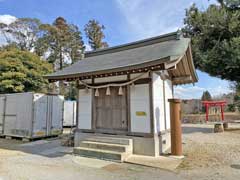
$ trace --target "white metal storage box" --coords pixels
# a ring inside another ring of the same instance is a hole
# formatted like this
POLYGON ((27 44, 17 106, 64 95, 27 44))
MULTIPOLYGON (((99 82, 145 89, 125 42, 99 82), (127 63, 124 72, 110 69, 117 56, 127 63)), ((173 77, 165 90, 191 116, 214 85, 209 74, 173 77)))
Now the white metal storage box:
POLYGON ((66 127, 71 127, 76 126, 76 105, 77 107, 76 103, 77 105, 76 101, 64 101, 64 115, 63 126, 66 127))
POLYGON ((34 138, 43 137, 61 134, 62 133, 63 113, 63 104, 64 100, 63 96, 53 95, 48 95, 36 93, 17 93, 13 94, 8 94, 0 95, 0 134, 7 136, 19 137, 28 138, 34 138))

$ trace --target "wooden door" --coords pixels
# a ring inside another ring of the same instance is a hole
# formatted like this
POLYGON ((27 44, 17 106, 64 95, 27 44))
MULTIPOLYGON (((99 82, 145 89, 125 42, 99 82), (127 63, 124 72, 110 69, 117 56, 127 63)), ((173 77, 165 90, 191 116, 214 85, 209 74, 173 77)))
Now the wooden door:
POLYGON ((105 132, 122 131, 127 131, 128 124, 127 123, 127 96, 126 92, 127 92, 125 87, 123 87, 123 95, 119 95, 118 92, 119 88, 117 87, 111 87, 110 92, 111 90, 111 95, 106 95, 106 88, 100 89, 99 90, 99 96, 95 98, 95 109, 94 111, 95 115, 96 129, 105 130, 107 131, 105 132))

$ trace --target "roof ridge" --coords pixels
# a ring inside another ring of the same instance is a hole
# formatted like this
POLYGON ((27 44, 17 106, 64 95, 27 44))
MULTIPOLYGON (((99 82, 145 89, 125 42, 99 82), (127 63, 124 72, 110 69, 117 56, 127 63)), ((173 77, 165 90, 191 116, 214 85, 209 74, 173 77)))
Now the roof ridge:
POLYGON ((144 46, 149 45, 156 43, 163 42, 171 40, 176 40, 180 39, 181 33, 180 31, 176 31, 174 32, 168 33, 153 37, 140 40, 129 43, 124 44, 111 47, 101 49, 90 51, 85 52, 85 57, 90 57, 94 56, 99 55, 116 52, 122 51, 124 50, 136 48, 144 46))

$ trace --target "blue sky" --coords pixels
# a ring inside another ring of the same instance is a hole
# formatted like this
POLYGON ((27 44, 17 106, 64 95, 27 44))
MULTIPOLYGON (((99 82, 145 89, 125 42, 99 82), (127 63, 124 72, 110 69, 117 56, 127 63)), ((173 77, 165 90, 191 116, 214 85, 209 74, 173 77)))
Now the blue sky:
MULTIPOLYGON (((196 3, 199 8, 203 10, 208 7, 208 5, 215 2, 215 0, 172 0, 170 1, 164 0, 100 0, 24 0, 0 0, 0 21, 7 22, 14 18, 27 17, 37 18, 46 23, 52 23, 56 17, 61 16, 65 18, 68 22, 76 24, 83 31, 84 24, 86 24, 89 19, 96 19, 106 26, 105 34, 106 36, 105 40, 112 46, 150 37, 177 30, 183 26, 183 20, 185 13, 185 9, 189 7, 192 3, 196 3)), ((209 90, 212 95, 217 95, 229 92, 229 83, 220 79, 211 77, 205 73, 198 71, 199 81, 195 86, 191 85, 179 86, 175 87, 176 96, 183 98, 199 98, 204 90, 209 90)))

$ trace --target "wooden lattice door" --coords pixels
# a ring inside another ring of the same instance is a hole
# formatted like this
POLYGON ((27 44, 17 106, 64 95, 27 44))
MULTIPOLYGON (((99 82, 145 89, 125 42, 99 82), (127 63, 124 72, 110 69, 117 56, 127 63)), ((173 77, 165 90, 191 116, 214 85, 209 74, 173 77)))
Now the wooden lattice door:
POLYGON ((99 96, 95 97, 95 107, 94 111, 95 115, 96 129, 106 130, 107 132, 111 132, 115 130, 124 131, 126 131, 128 126, 127 121, 127 96, 126 89, 125 87, 121 88, 123 89, 123 94, 119 96, 118 92, 119 88, 117 87, 111 87, 110 91, 110 95, 106 95, 106 88, 100 89, 99 90, 99 96))

